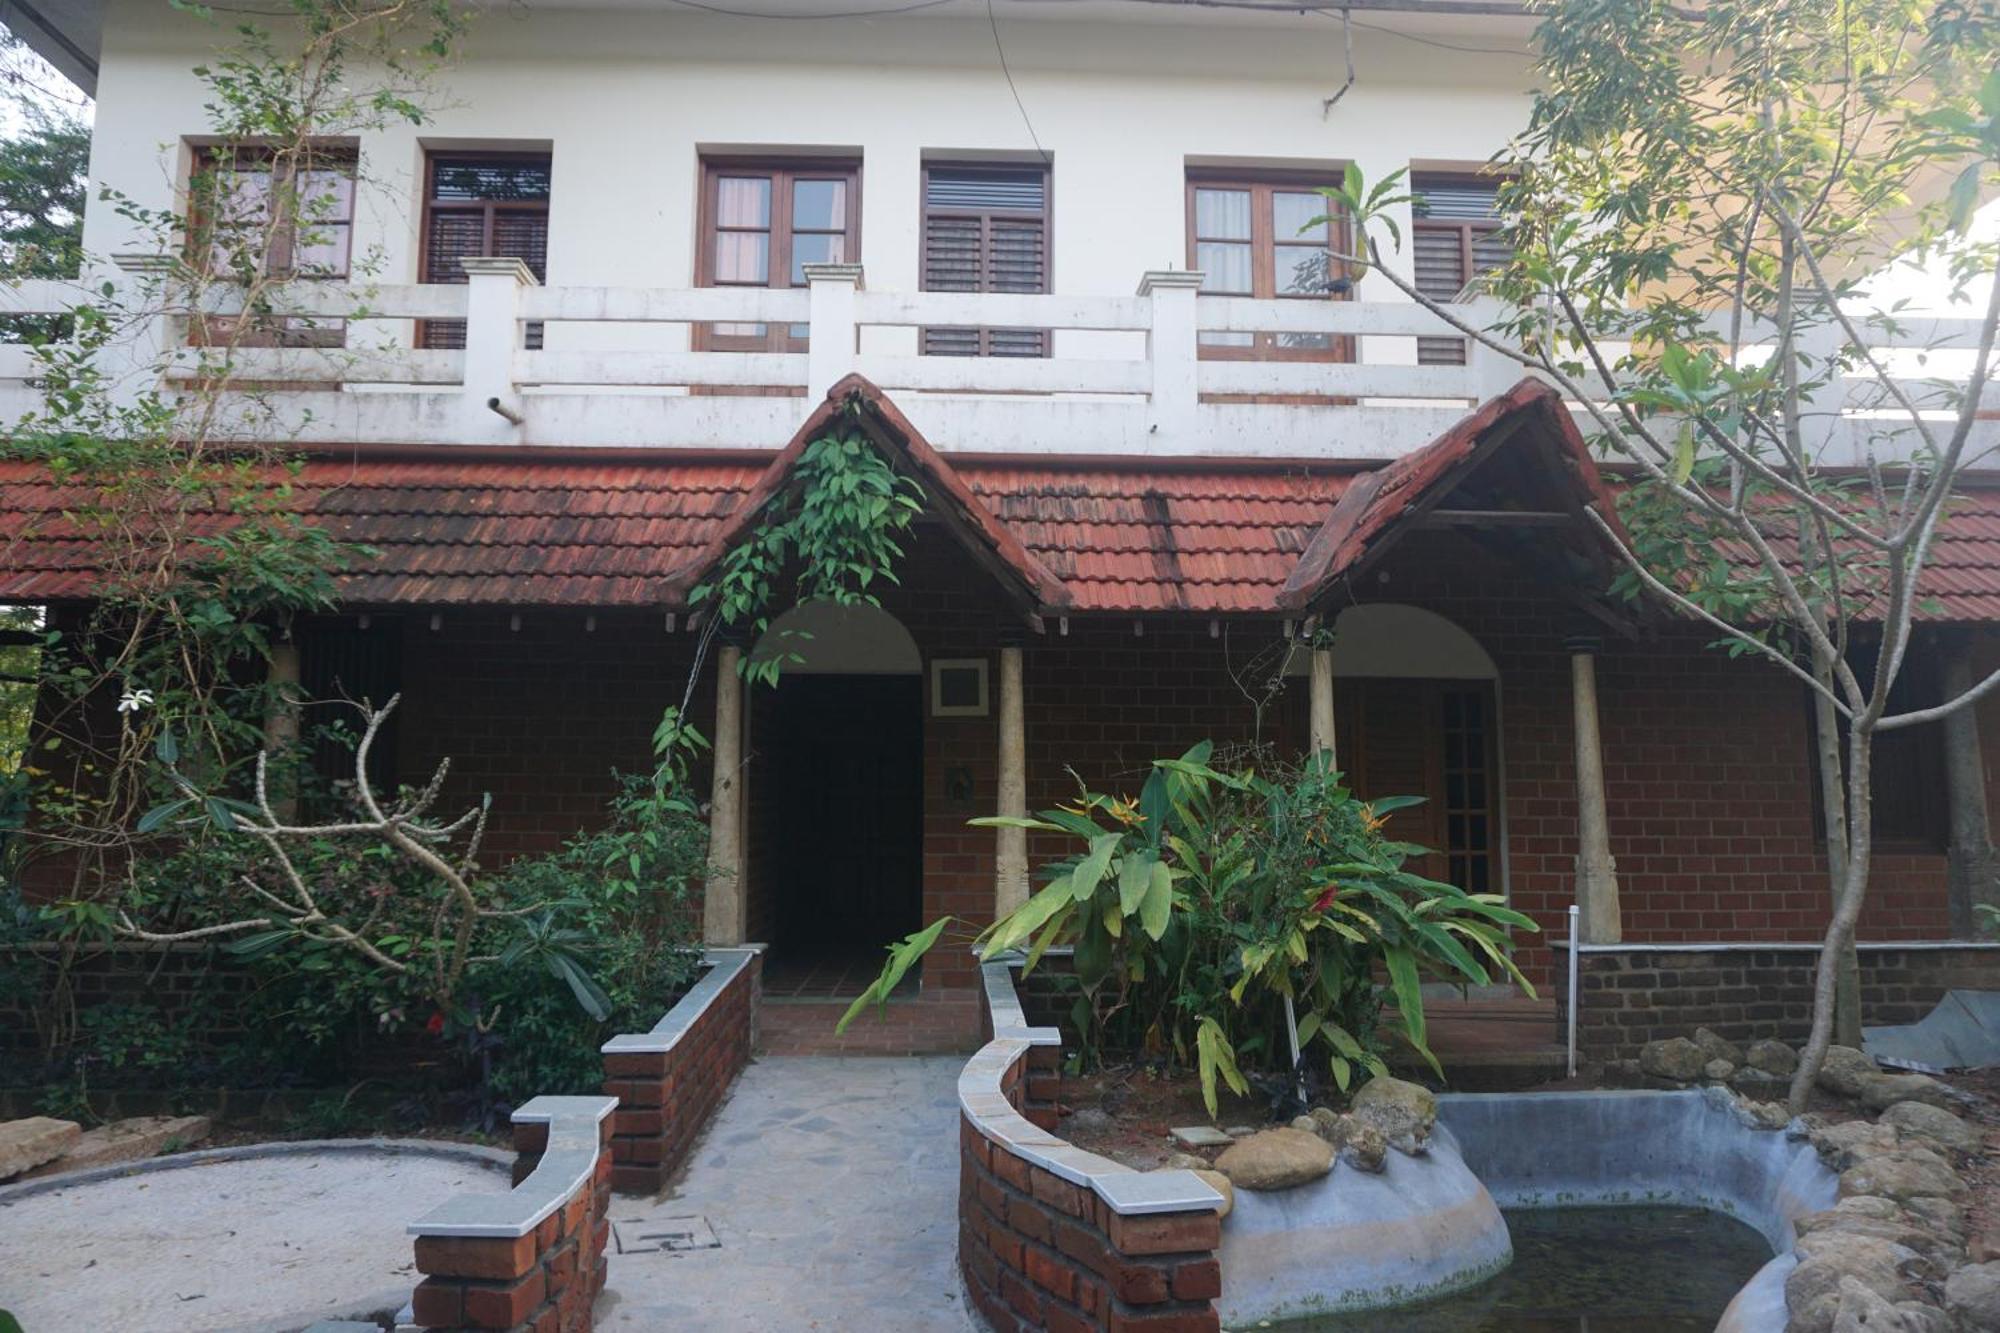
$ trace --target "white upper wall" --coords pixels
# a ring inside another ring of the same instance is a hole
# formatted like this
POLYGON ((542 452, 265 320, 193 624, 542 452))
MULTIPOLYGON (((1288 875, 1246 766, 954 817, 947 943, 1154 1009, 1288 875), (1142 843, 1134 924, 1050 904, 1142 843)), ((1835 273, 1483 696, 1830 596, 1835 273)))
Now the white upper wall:
MULTIPOLYGON (((984 8, 964 0, 939 11, 877 19, 759 20, 692 13, 513 6, 477 18, 461 61, 446 72, 432 123, 366 136, 354 255, 380 254, 380 281, 416 279, 416 206, 424 147, 548 146, 554 156, 548 279, 554 283, 682 287, 693 284, 699 152, 708 148, 858 149, 862 167, 861 257, 871 290, 917 288, 920 164, 924 156, 1034 154, 1027 126, 1002 73, 984 8)), ((1131 294, 1142 270, 1186 266, 1184 175, 1189 162, 1328 168, 1352 160, 1372 179, 1401 166, 1478 164, 1499 148, 1526 118, 1525 24, 1514 20, 1421 20, 1362 10, 1368 24, 1423 23, 1423 38, 1355 28, 1356 82, 1329 114, 1321 106, 1345 79, 1341 20, 1317 14, 1187 16, 1137 4, 1108 9, 1112 19, 1069 17, 1078 7, 1001 2, 996 12, 1015 86, 1052 165, 1052 285, 1057 294, 1131 294), (1492 55, 1446 49, 1438 43, 1515 51, 1492 55)), ((113 0, 102 39, 92 176, 155 208, 169 206, 185 166, 183 143, 209 129, 193 68, 227 32, 150 0, 113 0)), ((86 219, 86 247, 98 257, 135 248, 133 228, 101 202, 86 219)), ((1361 285, 1362 297, 1394 297, 1379 278, 1361 285)))

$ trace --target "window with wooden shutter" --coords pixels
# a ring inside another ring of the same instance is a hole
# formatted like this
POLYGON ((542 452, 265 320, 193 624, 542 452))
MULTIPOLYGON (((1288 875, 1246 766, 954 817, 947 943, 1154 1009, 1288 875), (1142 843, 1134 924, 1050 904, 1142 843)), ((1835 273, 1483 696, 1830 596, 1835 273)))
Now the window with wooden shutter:
MULTIPOLYGON (((1187 184, 1187 218, 1190 266, 1203 273, 1202 293, 1265 299, 1346 299, 1353 284, 1341 257, 1348 238, 1345 223, 1335 215, 1336 205, 1317 190, 1339 179, 1337 170, 1327 174, 1218 172, 1190 171, 1187 184)), ((1351 361, 1352 338, 1323 334, 1205 332, 1199 338, 1200 356, 1221 359, 1351 361)))
MULTIPOLYGON (((1043 166, 977 166, 929 165, 924 172, 921 290, 939 292, 1040 294, 1049 291, 1049 173, 1043 166)), ((1050 337, 1046 329, 949 327, 923 329, 922 350, 925 355, 1038 357, 1049 355, 1050 337)))
MULTIPOLYGON (((808 159, 792 161, 704 158, 697 285, 784 288, 805 287, 804 267, 809 264, 856 262, 859 256, 859 164, 851 161, 808 159)), ((794 352, 807 350, 809 329, 805 324, 777 325, 733 322, 695 326, 695 349, 794 352)))
POLYGON ((1405 794, 1424 797, 1424 803, 1393 812, 1386 823, 1390 836, 1425 847, 1430 853, 1411 862, 1411 870, 1474 892, 1500 892, 1499 853, 1501 839, 1495 695, 1490 681, 1341 677, 1335 684, 1337 754, 1350 785, 1364 800, 1405 794))
MULTIPOLYGON (((519 258, 539 280, 546 280, 548 217, 551 188, 551 160, 548 154, 463 153, 433 155, 428 159, 424 230, 420 280, 427 283, 464 283, 466 279, 460 260, 481 257, 519 258)), ((456 349, 465 347, 464 321, 436 320, 420 324, 418 346, 436 349, 456 349)), ((535 322, 527 327, 525 345, 532 350, 542 346, 543 327, 535 322)))
MULTIPOLYGON (((188 192, 193 260, 212 274, 248 281, 256 277, 339 280, 349 277, 357 158, 351 146, 311 144, 283 153, 256 146, 205 147, 195 150, 188 192)), ((345 321, 308 318, 261 316, 237 341, 240 346, 341 347, 344 343, 345 321)), ((226 340, 236 324, 233 319, 209 317, 192 322, 190 341, 214 343, 226 340)))
MULTIPOLYGON (((1412 242, 1415 288, 1425 296, 1444 302, 1455 301, 1474 279, 1506 264, 1512 254, 1501 237, 1497 198, 1499 182, 1490 179, 1421 175, 1412 176, 1413 205, 1412 242)), ((1417 339, 1419 365, 1463 365, 1467 354, 1464 339, 1452 337, 1424 337, 1417 339)))

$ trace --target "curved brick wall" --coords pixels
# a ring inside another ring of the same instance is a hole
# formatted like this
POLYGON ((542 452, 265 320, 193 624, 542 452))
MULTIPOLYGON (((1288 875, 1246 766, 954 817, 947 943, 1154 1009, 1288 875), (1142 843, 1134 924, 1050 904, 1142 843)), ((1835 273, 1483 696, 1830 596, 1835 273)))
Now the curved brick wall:
POLYGON ((1129 1330, 1133 1333, 1216 1333, 1220 1325, 1214 1302, 1221 1292, 1219 1196, 1189 1171, 1138 1172, 1072 1146, 1050 1132, 1056 1117, 1060 1037, 1053 1029, 1026 1027, 1006 963, 987 964, 984 977, 992 1039, 967 1063, 958 1083, 961 1114, 960 1266, 973 1304, 998 1333, 1082 1333, 1087 1330, 1129 1330))

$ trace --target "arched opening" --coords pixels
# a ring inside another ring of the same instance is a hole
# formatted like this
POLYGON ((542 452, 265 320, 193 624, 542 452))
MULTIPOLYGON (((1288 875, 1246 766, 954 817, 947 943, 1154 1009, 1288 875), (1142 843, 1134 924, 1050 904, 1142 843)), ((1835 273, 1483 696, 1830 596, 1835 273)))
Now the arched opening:
POLYGON ((1505 892, 1507 880, 1499 673, 1495 662, 1476 638, 1446 617, 1413 605, 1380 603, 1349 606, 1335 620, 1332 654, 1338 759, 1357 790, 1367 796, 1422 795, 1425 802, 1392 815, 1392 827, 1399 838, 1436 849, 1417 869, 1473 892, 1505 892))
POLYGON ((855 993, 879 967, 882 941, 904 936, 921 925, 922 825, 922 657, 912 636, 895 617, 877 607, 820 602, 798 606, 778 617, 751 650, 751 661, 782 659, 777 689, 761 690, 752 724, 752 901, 761 934, 773 947, 767 966, 774 994, 831 995, 855 993))

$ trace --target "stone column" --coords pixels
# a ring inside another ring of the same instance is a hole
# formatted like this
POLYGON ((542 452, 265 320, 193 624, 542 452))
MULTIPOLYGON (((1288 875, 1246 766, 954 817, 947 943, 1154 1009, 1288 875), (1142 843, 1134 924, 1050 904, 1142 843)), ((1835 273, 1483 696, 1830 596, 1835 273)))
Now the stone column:
MULTIPOLYGON (((1023 649, 1017 645, 1007 645, 1000 649, 998 712, 999 731, 997 800, 1000 815, 1023 818, 1027 816, 1023 674, 1023 649)), ((1027 829, 1004 827, 996 830, 995 893, 996 920, 1020 906, 1028 898, 1027 829)))
MULTIPOLYGON (((271 687, 264 720, 264 750, 292 761, 297 757, 286 754, 297 742, 299 731, 301 660, 298 645, 289 639, 272 645, 267 668, 267 680, 271 687)), ((272 778, 269 791, 273 811, 280 822, 291 823, 297 819, 298 806, 296 777, 287 763, 283 772, 272 778)))
POLYGON ((743 681, 740 673, 741 649, 725 643, 717 651, 716 713, 713 734, 713 771, 709 821, 710 841, 704 903, 704 937, 712 945, 742 944, 747 928, 743 867, 743 681))
MULTIPOLYGON (((1973 910, 1976 904, 2000 904, 2000 861, 1991 840, 1984 769, 1978 728, 1977 703, 1952 712, 1944 720, 1947 796, 1950 829, 1948 851, 1948 897, 1952 935, 1965 939, 1984 934, 1973 910)), ((1969 644, 1957 641, 1946 648, 1942 676, 1943 698, 1949 700, 1965 693, 1975 682, 1969 644)))
MULTIPOLYGON (((1311 651, 1309 701, 1309 724, 1310 747, 1314 754, 1324 752, 1331 757, 1336 754, 1336 746, 1332 650, 1328 647, 1314 647, 1311 651)), ((1336 757, 1329 762, 1338 763, 1336 757)))
POLYGON ((1578 852, 1575 871, 1575 895, 1580 908, 1580 943, 1618 943, 1623 936, 1614 860, 1610 850, 1599 728, 1599 716, 1594 664, 1599 644, 1595 639, 1573 638, 1565 644, 1571 655, 1578 821, 1578 852))

